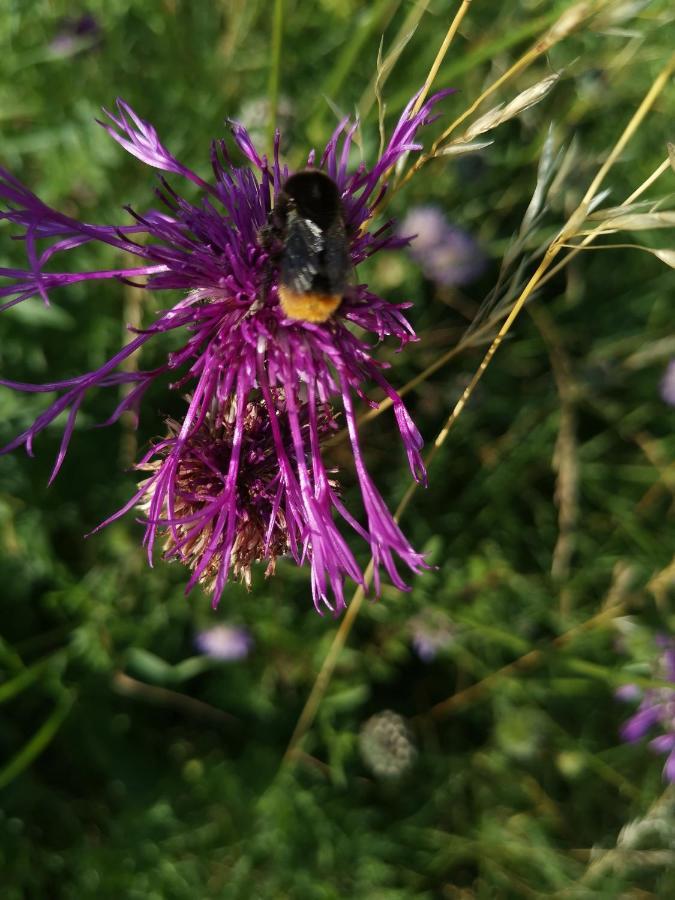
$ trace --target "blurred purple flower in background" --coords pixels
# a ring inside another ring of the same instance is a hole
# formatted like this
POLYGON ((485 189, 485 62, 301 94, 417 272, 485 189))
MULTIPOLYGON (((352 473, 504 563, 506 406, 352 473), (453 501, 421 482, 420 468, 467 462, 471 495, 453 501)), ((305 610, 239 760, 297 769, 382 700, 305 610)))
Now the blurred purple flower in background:
POLYGON ((428 279, 434 282, 448 287, 467 284, 479 277, 484 270, 487 262, 485 255, 473 237, 464 231, 450 224, 441 210, 434 206, 420 206, 410 210, 398 227, 398 233, 403 236, 411 237, 409 252, 412 258, 417 262, 428 279))
MULTIPOLYGON (((145 541, 151 561, 156 531, 168 528, 175 553, 194 568, 190 587, 208 571, 216 604, 227 579, 238 529, 235 494, 245 461, 242 448, 251 399, 270 421, 263 449, 276 455, 276 481, 262 487, 272 498, 263 550, 270 550, 270 536, 282 515, 290 530, 289 550, 299 564, 311 564, 314 605, 338 612, 344 607, 344 579, 364 584, 364 575, 331 518, 334 509, 367 544, 374 561, 373 584, 377 596, 383 567, 397 588, 408 589, 397 570, 397 558, 414 573, 426 568, 423 557, 410 546, 367 472, 358 436, 353 396, 365 399, 366 384, 376 385, 389 397, 413 476, 422 483, 427 479, 421 456, 422 439, 400 397, 382 374, 387 365, 373 358, 373 344, 391 335, 403 346, 417 337, 402 311, 411 304, 393 304, 372 293, 365 284, 349 285, 331 318, 317 323, 287 316, 278 299, 279 261, 261 237, 290 172, 279 160, 280 135, 277 131, 272 162, 258 153, 244 127, 230 121, 231 135, 249 167, 235 168, 223 139, 211 145, 212 181, 207 181, 177 160, 162 143, 153 127, 120 100, 103 127, 127 151, 152 168, 184 178, 204 192, 199 203, 187 202, 162 176, 155 192, 162 208, 137 212, 127 206, 133 224, 97 225, 81 222, 46 205, 7 170, 0 168, 0 217, 21 228, 29 267, 0 269, 8 284, 0 288, 5 308, 37 295, 48 305, 50 291, 80 282, 129 281, 153 293, 182 290, 182 299, 157 314, 154 320, 98 369, 63 381, 37 385, 3 379, 0 384, 26 393, 57 393, 57 397, 26 430, 2 449, 4 453, 23 445, 32 455, 34 438, 67 410, 62 440, 51 478, 55 477, 64 460, 80 406, 93 388, 129 388, 106 424, 114 423, 126 410, 138 413, 144 392, 158 379, 167 380, 169 389, 191 391, 188 410, 167 439, 142 460, 145 468, 154 452, 163 459, 146 485, 108 522, 135 506, 144 494, 149 502, 145 541), (338 504, 321 451, 321 414, 333 397, 341 401, 362 501, 364 525, 338 504), (53 271, 54 261, 92 243, 106 244, 124 256, 123 268, 53 271), (185 342, 151 370, 125 371, 124 361, 158 336, 178 330, 185 342), (190 495, 184 460, 198 458, 205 469, 212 466, 214 496, 203 493, 208 480, 201 479, 199 497, 190 495), (204 430, 222 425, 224 415, 228 421, 227 454, 215 464, 204 449, 204 430), (210 527, 201 534, 195 524, 206 515, 210 527)), ((407 105, 375 165, 347 170, 357 124, 344 119, 335 130, 317 164, 312 150, 306 164, 323 170, 336 185, 352 267, 381 250, 403 247, 408 241, 395 233, 392 219, 371 232, 367 229, 388 188, 383 180, 403 155, 422 148, 414 139, 419 128, 432 120, 431 109, 449 91, 442 91, 414 110, 415 98, 407 105)))
POLYGON ((96 17, 90 13, 85 13, 76 18, 72 17, 63 19, 57 32, 48 45, 53 56, 61 58, 69 57, 80 51, 92 49, 100 44, 102 33, 101 25, 96 17))
POLYGON ((247 658, 253 646, 253 638, 245 628, 222 625, 218 625, 198 633, 195 639, 195 646, 200 653, 220 661, 231 661, 247 658))
POLYGON ((650 688, 644 691, 635 685, 625 685, 616 691, 617 698, 627 701, 641 700, 637 712, 624 723, 621 730, 622 739, 629 742, 636 742, 643 738, 652 728, 658 727, 663 733, 652 739, 649 745, 655 752, 668 754, 663 772, 664 779, 670 782, 675 782, 675 641, 659 635, 655 641, 661 652, 654 666, 654 677, 664 681, 673 682, 673 688, 650 688))
POLYGON ((675 407, 675 359, 669 362, 661 381, 660 388, 662 399, 668 404, 675 407))
POLYGON ((412 618, 408 624, 411 635, 411 643, 418 657, 425 663, 431 662, 437 655, 441 651, 450 645, 454 639, 456 631, 450 619, 442 612, 431 608, 412 618))

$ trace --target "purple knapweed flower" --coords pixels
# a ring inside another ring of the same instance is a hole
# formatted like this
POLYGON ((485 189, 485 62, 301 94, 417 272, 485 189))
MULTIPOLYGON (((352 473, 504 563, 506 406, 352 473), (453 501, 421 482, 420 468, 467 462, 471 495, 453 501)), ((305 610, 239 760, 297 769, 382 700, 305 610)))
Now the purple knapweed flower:
MULTIPOLYGON (((83 281, 128 280, 149 291, 181 290, 185 294, 98 369, 66 380, 37 385, 1 380, 0 384, 25 392, 57 393, 59 397, 1 452, 24 446, 31 455, 35 437, 64 411, 68 413, 52 479, 62 465, 81 404, 92 388, 128 386, 128 390, 106 424, 116 421, 125 410, 137 413, 144 392, 156 380, 166 378, 172 389, 187 389, 192 396, 183 421, 160 451, 163 461, 155 476, 146 540, 150 557, 160 519, 168 517, 170 529, 178 528, 175 505, 182 462, 195 450, 212 408, 232 411, 231 453, 219 500, 218 527, 226 529, 219 574, 227 571, 234 525, 222 525, 232 509, 241 463, 247 405, 252 395, 266 409, 285 499, 294 507, 291 519, 301 528, 290 540, 302 548, 298 561, 311 563, 314 602, 338 611, 344 606, 343 583, 346 575, 362 585, 365 577, 331 519, 333 507, 368 544, 374 560, 374 589, 379 594, 381 566, 399 589, 407 588, 396 569, 396 556, 415 573, 426 565, 399 529, 366 469, 357 432, 354 395, 364 399, 367 385, 376 385, 390 398, 413 476, 424 482, 420 435, 397 393, 383 376, 385 364, 374 359, 372 343, 393 335, 402 346, 416 337, 403 312, 410 304, 392 304, 372 293, 364 283, 349 286, 337 311, 324 323, 312 323, 286 317, 278 299, 279 266, 261 238, 289 172, 279 159, 280 137, 276 134, 272 162, 258 153, 244 127, 230 121, 232 137, 249 167, 234 167, 223 140, 212 142, 210 183, 179 162, 162 144, 154 128, 119 99, 116 114, 107 113, 111 124, 100 123, 121 146, 152 168, 189 180, 204 192, 200 203, 189 203, 161 176, 156 194, 163 208, 138 212, 127 206, 132 224, 102 225, 86 224, 49 207, 5 169, 0 168, 0 217, 23 229, 28 268, 0 268, 8 283, 0 288, 5 308, 38 294, 48 304, 50 291, 83 281), (319 408, 331 399, 341 399, 365 514, 365 527, 336 505, 320 449, 319 408), (97 241, 139 261, 101 270, 55 270, 55 260, 97 241), (184 334, 184 343, 153 370, 123 371, 123 362, 155 337, 171 330, 184 334), (307 404, 306 422, 302 422, 301 405, 307 404), (283 392, 283 413, 279 408, 279 391, 283 392)), ((368 227, 386 191, 386 176, 402 155, 422 148, 414 137, 446 90, 434 96, 414 111, 414 98, 405 108, 376 164, 349 170, 350 149, 358 123, 342 120, 317 163, 312 150, 306 164, 323 170, 337 184, 353 267, 379 251, 404 246, 407 240, 394 234, 391 220, 371 232, 368 227)), ((217 575, 214 596, 216 602, 225 580, 217 575)), ((138 494, 117 515, 138 503, 138 494)), ((194 570, 203 573, 204 556, 194 570)))
POLYGON ((199 632, 195 638, 195 646, 200 653, 220 661, 233 661, 247 658, 253 646, 253 638, 245 628, 223 625, 219 625, 199 632))
POLYGON ((660 389, 661 395, 664 401, 671 406, 675 406, 675 359, 670 361, 661 380, 660 389))
POLYGON ((485 255, 476 242, 469 234, 450 224, 441 210, 433 206, 421 206, 410 210, 398 227, 398 233, 410 237, 409 253, 418 264, 429 280, 448 287, 467 284, 479 277, 486 265, 485 255))
POLYGON ((636 713, 625 722, 621 730, 622 740, 636 742, 642 738, 654 727, 660 728, 663 733, 652 739, 649 745, 655 752, 668 754, 663 772, 664 779, 670 782, 675 782, 675 641, 659 636, 655 641, 662 651, 654 668, 656 677, 673 683, 673 688, 664 687, 652 688, 643 691, 635 685, 626 685, 616 691, 616 695, 619 699, 629 701, 640 699, 640 704, 636 713))

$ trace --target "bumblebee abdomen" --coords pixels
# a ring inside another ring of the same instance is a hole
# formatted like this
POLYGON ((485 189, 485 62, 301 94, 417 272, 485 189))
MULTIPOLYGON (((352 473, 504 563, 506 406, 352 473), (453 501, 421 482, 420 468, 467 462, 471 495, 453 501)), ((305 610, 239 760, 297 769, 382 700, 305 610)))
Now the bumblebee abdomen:
POLYGON ((333 313, 337 310, 342 301, 342 294, 326 294, 311 292, 297 292, 282 283, 278 290, 280 303, 284 312, 289 318, 316 323, 322 323, 328 320, 333 313))

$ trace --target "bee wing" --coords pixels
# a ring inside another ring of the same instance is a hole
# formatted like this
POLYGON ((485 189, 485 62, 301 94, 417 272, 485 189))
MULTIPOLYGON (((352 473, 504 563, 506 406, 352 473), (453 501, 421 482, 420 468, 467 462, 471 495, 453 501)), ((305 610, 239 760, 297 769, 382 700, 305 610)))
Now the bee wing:
POLYGON ((321 264, 320 256, 324 246, 323 234, 320 228, 309 220, 301 218, 295 218, 288 226, 281 272, 281 279, 282 283, 298 294, 310 291, 321 264))

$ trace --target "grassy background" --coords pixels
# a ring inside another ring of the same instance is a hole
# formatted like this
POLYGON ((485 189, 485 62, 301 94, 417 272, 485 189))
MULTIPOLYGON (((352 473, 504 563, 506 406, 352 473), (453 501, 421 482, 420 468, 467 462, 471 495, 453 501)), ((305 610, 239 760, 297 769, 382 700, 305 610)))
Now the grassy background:
MULTIPOLYGON (((278 776, 279 763, 338 623, 313 613, 307 572, 283 563, 268 584, 259 576, 252 594, 232 584, 215 614, 199 591, 184 599, 185 573, 176 564, 147 569, 133 516, 85 541, 82 536, 126 500, 135 483, 128 464, 156 433, 175 401, 155 389, 137 437, 124 425, 92 431, 116 400, 100 395, 88 403, 61 475, 49 490, 46 485, 60 430, 42 435, 33 461, 19 453, 0 459, 0 540, 3 614, 0 629, 0 864, 4 898, 371 898, 669 897, 675 891, 673 798, 661 781, 661 762, 643 745, 623 746, 617 730, 630 709, 614 702, 614 689, 636 673, 649 674, 653 632, 671 631, 674 412, 658 396, 659 379, 674 349, 672 272, 647 253, 621 250, 582 254, 540 291, 514 327, 430 470, 430 491, 417 493, 404 517, 404 529, 438 566, 403 595, 387 587, 381 602, 363 607, 295 766, 278 776), (414 764, 396 781, 376 778, 359 751, 358 733, 369 718, 387 708, 407 717, 417 752, 414 764), (245 662, 190 664, 196 630, 221 622, 246 626, 256 647, 245 662), (432 663, 422 663, 410 644, 416 620, 441 615, 453 637, 432 663)), ((156 126, 166 145, 187 164, 207 175, 209 138, 221 135, 225 116, 242 119, 264 144, 269 134, 273 4, 239 0, 195 4, 176 0, 90 0, 86 7, 59 0, 6 0, 0 6, 0 151, 2 161, 50 203, 90 221, 122 221, 121 205, 151 205, 154 177, 92 122, 120 94, 156 126), (100 30, 67 50, 54 39, 84 11, 94 16, 100 30)), ((550 123, 558 146, 577 142, 576 161, 527 242, 532 250, 560 229, 666 60, 674 18, 669 3, 603 4, 614 14, 588 20, 488 101, 482 112, 556 70, 563 76, 547 99, 489 136, 496 142, 480 154, 430 163, 396 197, 389 210, 400 216, 417 203, 435 202, 482 243, 492 262, 479 281, 460 291, 438 291, 401 253, 371 266, 369 279, 392 300, 415 299, 411 318, 422 340, 393 361, 391 380, 401 386, 457 343, 492 285, 536 185, 538 163, 550 123)), ((278 89, 284 155, 292 166, 327 139, 339 112, 370 108, 363 124, 363 151, 371 160, 378 149, 377 110, 368 101, 381 35, 387 51, 418 13, 421 20, 384 89, 388 126, 424 81, 457 4, 332 0, 314 3, 284 2, 278 89)), ((0 316, 2 376, 27 381, 55 380, 95 367, 119 346, 127 320, 152 315, 152 302, 112 284, 57 291, 49 311, 33 301, 0 316)), ((573 4, 562 2, 474 0, 434 84, 458 87, 425 137, 426 145, 573 4)), ((622 202, 665 158, 673 107, 672 83, 607 178, 610 204, 622 202)), ((459 354, 408 396, 409 407, 430 443, 483 355, 475 347, 459 354)), ((386 414, 362 430, 372 471, 392 507, 409 484, 404 455, 391 453, 395 426, 386 414)), ((0 437, 5 444, 35 416, 40 399, 0 392, 0 437)), ((22 252, 1 230, 1 259, 20 263, 22 252)), ((82 250, 81 263, 111 262, 104 251, 82 250)), ((658 198, 672 188, 672 171, 645 196, 658 198)), ((667 247, 667 237, 640 232, 633 240, 667 247)), ((334 453, 350 487, 349 457, 337 446, 334 453)))

